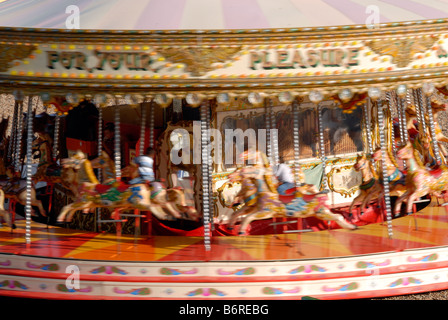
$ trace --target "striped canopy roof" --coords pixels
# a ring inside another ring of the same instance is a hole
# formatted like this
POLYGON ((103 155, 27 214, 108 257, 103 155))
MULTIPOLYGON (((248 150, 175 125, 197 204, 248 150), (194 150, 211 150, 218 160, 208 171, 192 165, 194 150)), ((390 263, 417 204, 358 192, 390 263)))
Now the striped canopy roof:
POLYGON ((80 9, 80 29, 137 30, 197 30, 289 28, 295 28, 359 24, 364 26, 375 9, 379 9, 379 23, 448 18, 448 0, 135 0, 129 1, 115 0, 0 0, 0 26, 66 29, 66 19, 72 14, 65 9, 74 4, 80 9))

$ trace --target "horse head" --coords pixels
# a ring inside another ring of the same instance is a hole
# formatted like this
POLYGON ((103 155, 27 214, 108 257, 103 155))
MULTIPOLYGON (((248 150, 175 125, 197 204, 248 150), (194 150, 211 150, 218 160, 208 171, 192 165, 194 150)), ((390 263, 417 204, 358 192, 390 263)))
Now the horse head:
POLYGON ((236 196, 240 193, 242 186, 241 182, 237 181, 233 182, 229 181, 225 183, 219 188, 217 190, 221 204, 226 207, 231 207, 233 206, 235 202, 236 196))
POLYGON ((62 167, 67 169, 70 168, 76 170, 82 169, 81 168, 81 167, 84 161, 87 159, 85 154, 82 151, 78 150, 76 154, 69 158, 62 159, 61 161, 62 167))
POLYGON ((357 157, 356 164, 355 162, 354 166, 353 166, 356 171, 359 171, 364 168, 367 162, 367 158, 365 154, 359 154, 357 157))
POLYGON ((402 160, 410 159, 414 157, 413 152, 413 148, 410 142, 408 141, 405 145, 399 146, 398 146, 396 154, 399 159, 402 160))

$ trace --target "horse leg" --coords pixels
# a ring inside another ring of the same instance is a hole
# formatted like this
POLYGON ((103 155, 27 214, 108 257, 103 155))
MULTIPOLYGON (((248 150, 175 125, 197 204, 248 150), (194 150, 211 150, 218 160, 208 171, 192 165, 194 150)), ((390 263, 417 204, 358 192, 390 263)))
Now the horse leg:
POLYGON ((275 213, 270 211, 266 211, 262 213, 258 212, 254 212, 250 214, 247 215, 243 220, 240 226, 240 228, 238 234, 238 235, 242 235, 246 234, 247 229, 250 223, 258 218, 259 220, 259 216, 262 215, 263 215, 262 219, 266 219, 271 218, 275 215, 275 213))
POLYGON ((87 208, 94 208, 97 206, 92 206, 94 203, 91 201, 83 203, 82 203, 78 206, 73 207, 75 208, 70 209, 67 215, 66 221, 69 222, 71 222, 73 217, 76 212, 76 211, 83 210, 87 208))
POLYGON ((47 215, 45 209, 44 209, 41 201, 36 199, 37 198, 32 198, 31 205, 34 206, 38 207, 39 211, 42 216, 47 217, 47 215))
POLYGON ((363 198, 364 200, 366 193, 362 191, 352 202, 349 209, 349 213, 352 214, 353 214, 352 210, 356 203, 357 204, 359 202, 363 203, 363 198))
POLYGON ((324 207, 324 208, 319 209, 319 211, 315 212, 315 216, 320 219, 322 220, 329 221, 334 221, 341 227, 345 229, 354 230, 358 228, 358 227, 346 221, 344 217, 342 215, 333 213, 329 209, 324 207))
POLYGON ((169 219, 173 217, 172 215, 166 213, 160 205, 156 205, 152 204, 148 209, 142 210, 145 211, 149 211, 154 215, 160 220, 171 220, 173 219, 169 219))
POLYGON ((243 215, 248 214, 252 214, 256 209, 256 207, 252 207, 243 207, 233 213, 228 222, 228 224, 227 228, 230 230, 232 230, 237 220, 237 218, 243 215))
POLYGON ((414 221, 416 231, 418 229, 417 224, 416 213, 413 214, 413 211, 413 207, 414 201, 415 201, 419 198, 417 192, 415 192, 410 195, 407 201, 406 209, 407 214, 409 215, 414 214, 413 215, 414 217, 414 221))
POLYGON ((70 221, 72 219, 71 218, 76 211, 81 209, 85 207, 85 204, 90 204, 91 202, 84 203, 80 202, 73 202, 63 207, 57 219, 58 222, 62 222, 66 221, 66 216, 68 216, 70 219, 70 220, 68 218, 67 221, 70 221))
MULTIPOLYGON (((399 214, 401 207, 402 202, 409 196, 410 192, 410 191, 407 190, 404 194, 399 197, 396 201, 394 209, 394 215, 396 218, 399 214)), ((409 204, 409 201, 408 202, 409 204)))

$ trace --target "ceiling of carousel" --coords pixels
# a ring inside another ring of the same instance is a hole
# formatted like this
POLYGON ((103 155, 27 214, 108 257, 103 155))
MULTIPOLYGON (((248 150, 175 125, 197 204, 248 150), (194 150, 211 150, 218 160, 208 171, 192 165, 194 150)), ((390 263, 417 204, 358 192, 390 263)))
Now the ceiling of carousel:
POLYGON ((199 30, 293 28, 345 25, 365 25, 374 16, 378 17, 377 23, 381 23, 448 18, 448 0, 252 0, 135 0, 131 1, 115 0, 41 0, 37 1, 9 0, 0 0, 0 26, 65 29, 67 20, 79 11, 79 29, 136 30, 199 30))

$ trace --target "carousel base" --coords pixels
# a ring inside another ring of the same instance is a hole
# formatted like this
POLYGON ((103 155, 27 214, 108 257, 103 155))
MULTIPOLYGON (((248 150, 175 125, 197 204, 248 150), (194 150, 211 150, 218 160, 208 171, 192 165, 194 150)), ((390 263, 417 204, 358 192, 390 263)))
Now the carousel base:
POLYGON ((306 296, 321 299, 342 299, 365 298, 399 295, 448 289, 448 213, 444 207, 428 206, 415 215, 398 218, 392 221, 393 236, 389 238, 387 225, 382 223, 366 225, 352 231, 340 229, 294 234, 213 237, 210 251, 205 251, 202 237, 180 237, 160 236, 146 237, 118 236, 110 234, 76 231, 32 222, 31 243, 25 244, 25 220, 19 220, 13 233, 5 225, 0 230, 0 295, 7 296, 52 299, 250 299, 300 299, 306 296))

